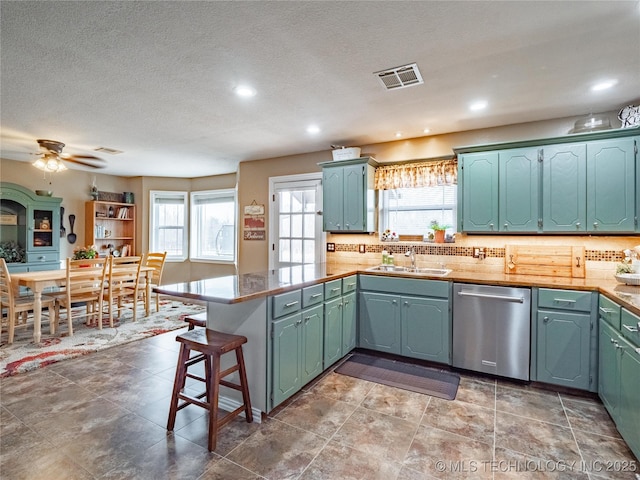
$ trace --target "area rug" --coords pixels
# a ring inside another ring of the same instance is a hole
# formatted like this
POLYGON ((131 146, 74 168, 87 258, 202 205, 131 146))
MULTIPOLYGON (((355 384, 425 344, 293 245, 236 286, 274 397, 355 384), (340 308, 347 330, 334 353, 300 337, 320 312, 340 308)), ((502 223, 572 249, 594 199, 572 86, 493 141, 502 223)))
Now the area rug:
POLYGON ((197 304, 186 304, 175 301, 165 301, 161 303, 159 312, 153 312, 147 317, 137 317, 136 322, 132 322, 132 310, 126 310, 118 321, 114 320, 114 328, 109 327, 108 320, 103 325, 103 329, 99 330, 96 326, 88 326, 81 320, 74 321, 73 336, 69 336, 63 319, 55 335, 50 335, 48 322, 43 322, 41 343, 33 343, 33 326, 16 330, 13 344, 7 344, 7 331, 3 328, 0 350, 0 378, 37 369, 63 360, 77 357, 181 328, 187 325, 183 318, 189 315, 199 313, 206 310, 205 306, 197 304))
POLYGON ((459 374, 444 372, 431 368, 405 362, 356 353, 347 360, 334 371, 338 373, 369 381, 450 400, 455 399, 460 379, 459 374))

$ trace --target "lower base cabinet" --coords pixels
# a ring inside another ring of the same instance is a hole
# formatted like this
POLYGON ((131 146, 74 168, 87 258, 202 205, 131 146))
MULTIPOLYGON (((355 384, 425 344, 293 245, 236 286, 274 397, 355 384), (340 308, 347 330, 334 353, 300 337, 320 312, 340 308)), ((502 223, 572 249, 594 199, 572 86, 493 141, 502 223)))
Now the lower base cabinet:
MULTIPOLYGON (((640 345, 628 341, 622 334, 603 319, 600 319, 599 355, 599 395, 625 441, 636 457, 640 458, 640 345)), ((623 310, 627 315, 631 314, 623 310)))
POLYGON ((362 291, 359 298, 359 347, 447 364, 451 364, 451 328, 448 286, 446 282, 415 280, 406 280, 388 279, 384 281, 380 278, 371 280, 371 285, 381 290, 388 289, 392 291, 433 292, 434 296, 414 296, 362 291))
POLYGON ((595 388, 591 371, 591 355, 592 329, 591 314, 538 310, 537 317, 537 381, 565 386, 585 390, 595 388))
POLYGON ((356 339, 356 292, 325 302, 324 339, 324 367, 325 369, 332 365, 342 358, 355 347, 356 339))
POLYGON ((298 391, 303 386, 323 371, 323 306, 319 305, 273 322, 273 405, 277 405, 298 391))

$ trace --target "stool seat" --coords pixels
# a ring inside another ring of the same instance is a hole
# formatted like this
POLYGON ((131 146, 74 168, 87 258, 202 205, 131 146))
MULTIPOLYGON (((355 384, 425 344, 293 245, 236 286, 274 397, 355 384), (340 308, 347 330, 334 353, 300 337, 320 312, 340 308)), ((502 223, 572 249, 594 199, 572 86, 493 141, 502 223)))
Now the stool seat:
POLYGON ((207 317, 207 312, 200 312, 202 313, 192 315, 188 315, 184 320, 189 323, 188 330, 192 330, 196 327, 206 327, 207 317))
POLYGON ((206 328, 202 329, 191 329, 184 333, 176 336, 176 341, 181 343, 167 426, 167 430, 173 431, 177 411, 192 403, 209 411, 209 426, 208 451, 214 451, 216 447, 218 429, 228 423, 236 416, 244 411, 246 420, 250 424, 253 420, 248 385, 242 347, 248 341, 245 336, 224 333, 206 328), (242 393, 243 404, 218 420, 218 397, 220 385, 237 390, 242 393), (205 382, 206 388, 205 392, 192 397, 183 391, 187 376, 205 382), (220 356, 235 350, 237 364, 222 371, 220 369, 220 356), (203 378, 188 373, 188 368, 201 360, 205 364, 205 377, 203 378), (235 384, 222 378, 238 371, 240 384, 235 384), (200 353, 195 357, 190 357, 192 350, 200 353))

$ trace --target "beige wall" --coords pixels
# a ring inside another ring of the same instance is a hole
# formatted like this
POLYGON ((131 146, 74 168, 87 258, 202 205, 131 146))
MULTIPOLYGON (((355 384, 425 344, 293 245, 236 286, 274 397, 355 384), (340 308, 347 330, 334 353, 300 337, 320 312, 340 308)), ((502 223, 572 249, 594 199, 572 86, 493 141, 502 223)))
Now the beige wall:
MULTIPOLYGON (((157 177, 126 178, 76 170, 72 170, 43 179, 43 174, 27 163, 0 159, 0 180, 20 184, 31 189, 52 189, 56 196, 63 197, 63 205, 67 209, 65 225, 68 229, 68 213, 75 213, 78 218, 75 230, 78 234, 77 246, 84 244, 84 202, 90 199, 88 190, 95 175, 99 190, 117 192, 134 191, 138 214, 136 247, 139 252, 148 251, 149 190, 195 191, 222 188, 238 187, 239 223, 241 225, 243 207, 254 202, 265 205, 267 233, 269 224, 269 177, 319 172, 318 163, 332 160, 330 149, 324 151, 240 163, 238 173, 189 179, 157 177)), ((381 163, 430 158, 452 155, 454 147, 491 143, 526 140, 566 135, 573 127, 578 116, 557 119, 410 139, 361 146, 363 155, 372 155, 381 163)), ((206 263, 187 262, 167 264, 164 283, 192 280, 235 273, 234 266, 206 263)), ((244 241, 240 227, 238 245, 239 251, 238 272, 243 273, 268 269, 269 241, 244 241)), ((588 237, 569 237, 564 241, 573 242, 580 238, 586 243, 606 244, 608 240, 602 237, 592 240, 588 237)), ((61 253, 62 259, 74 250, 64 241, 61 253)), ((485 236, 483 242, 494 243, 503 243, 508 240, 504 237, 493 239, 485 236)), ((616 117, 616 111, 607 112, 615 129, 620 125, 616 117)), ((540 237, 517 237, 518 241, 538 241, 540 237)), ((476 242, 473 236, 466 240, 461 237, 460 242, 476 242)), ((368 236, 367 243, 377 237, 368 236)))

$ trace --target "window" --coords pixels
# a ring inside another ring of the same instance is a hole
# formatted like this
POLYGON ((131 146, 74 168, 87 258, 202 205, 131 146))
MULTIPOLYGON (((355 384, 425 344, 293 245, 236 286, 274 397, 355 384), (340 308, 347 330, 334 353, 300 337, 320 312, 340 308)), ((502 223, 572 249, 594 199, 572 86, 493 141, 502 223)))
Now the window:
POLYGON ((150 191, 151 214, 150 219, 150 252, 167 252, 167 260, 182 261, 187 259, 187 227, 186 223, 187 215, 187 192, 155 191, 150 191))
POLYGON ((456 218, 457 185, 440 185, 427 187, 407 188, 401 188, 390 190, 380 190, 380 219, 381 231, 389 229, 400 235, 422 235, 426 237, 432 231, 430 227, 431 220, 435 220, 440 224, 449 225, 445 233, 450 234, 455 232, 456 218))
POLYGON ((227 262, 236 262, 236 192, 232 189, 220 190, 204 191, 191 193, 191 259, 227 262))

